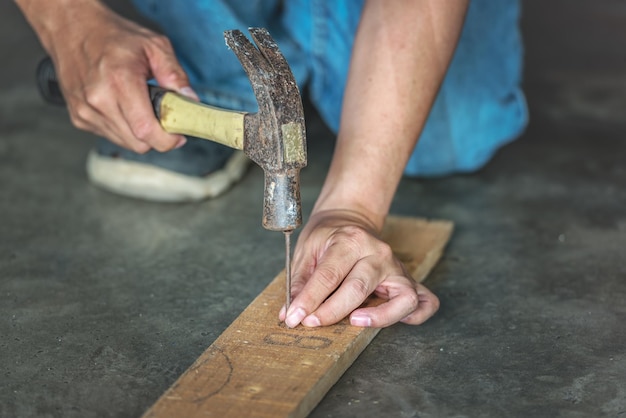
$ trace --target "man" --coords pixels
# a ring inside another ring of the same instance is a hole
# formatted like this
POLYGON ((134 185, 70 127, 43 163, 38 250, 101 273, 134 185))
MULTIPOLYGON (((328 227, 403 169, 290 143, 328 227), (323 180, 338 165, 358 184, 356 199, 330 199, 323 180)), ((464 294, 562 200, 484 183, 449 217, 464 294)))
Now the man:
POLYGON ((247 80, 234 56, 223 46, 223 30, 259 26, 268 28, 284 53, 300 86, 308 88, 309 96, 328 125, 339 135, 331 166, 312 213, 299 238, 293 257, 293 302, 288 312, 278 314, 291 327, 329 325, 349 315, 352 325, 382 327, 398 322, 421 324, 438 310, 438 298, 422 285, 414 283, 379 235, 402 174, 428 176, 476 170, 486 163, 498 147, 520 135, 528 115, 520 88, 521 48, 517 26, 518 0, 476 0, 468 7, 467 0, 334 0, 266 0, 161 2, 154 0, 134 0, 137 10, 160 25, 169 40, 119 16, 97 0, 16 0, 54 62, 74 125, 110 139, 100 143, 90 157, 89 172, 94 182, 120 193, 161 200, 176 200, 176 187, 166 181, 154 190, 141 183, 139 188, 116 175, 121 166, 133 168, 139 178, 160 175, 185 182, 185 178, 210 182, 212 172, 228 172, 227 181, 217 188, 218 193, 237 180, 243 171, 231 167, 243 164, 237 155, 205 141, 200 142, 163 132, 153 115, 145 83, 152 77, 162 86, 222 107, 253 110, 256 104, 247 80), (373 291, 388 301, 375 308, 358 308, 373 291), (466 13, 467 21, 453 63, 439 92, 459 38, 466 13))

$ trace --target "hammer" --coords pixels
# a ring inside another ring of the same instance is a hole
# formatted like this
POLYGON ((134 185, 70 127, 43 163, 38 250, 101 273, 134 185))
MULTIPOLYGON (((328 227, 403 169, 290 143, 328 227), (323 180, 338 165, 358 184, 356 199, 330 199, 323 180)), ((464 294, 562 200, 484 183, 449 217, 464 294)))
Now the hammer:
MULTIPOLYGON (((236 55, 247 74, 258 103, 258 113, 250 113, 227 110, 199 103, 172 91, 150 85, 149 92, 156 116, 165 131, 210 140, 237 149, 242 149, 247 156, 264 170, 265 181, 262 226, 268 230, 284 232, 286 253, 286 308, 291 303, 290 235, 302 222, 299 176, 301 170, 307 163, 305 123, 301 97, 294 77, 287 62, 267 30, 262 28, 249 28, 255 47, 239 29, 224 32, 226 44, 236 55)), ((41 62, 37 70, 39 90, 46 101, 57 104, 65 104, 50 57, 41 62)))

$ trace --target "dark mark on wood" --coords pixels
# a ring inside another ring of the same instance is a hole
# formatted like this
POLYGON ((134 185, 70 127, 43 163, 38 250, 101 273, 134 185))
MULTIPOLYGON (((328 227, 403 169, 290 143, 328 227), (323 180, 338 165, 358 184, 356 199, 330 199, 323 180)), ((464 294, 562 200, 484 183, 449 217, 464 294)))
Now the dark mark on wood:
POLYGON ((264 337, 264 342, 271 345, 290 346, 306 349, 311 349, 315 350, 329 347, 333 342, 330 338, 315 336, 302 336, 297 334, 273 333, 274 334, 269 334, 264 337))

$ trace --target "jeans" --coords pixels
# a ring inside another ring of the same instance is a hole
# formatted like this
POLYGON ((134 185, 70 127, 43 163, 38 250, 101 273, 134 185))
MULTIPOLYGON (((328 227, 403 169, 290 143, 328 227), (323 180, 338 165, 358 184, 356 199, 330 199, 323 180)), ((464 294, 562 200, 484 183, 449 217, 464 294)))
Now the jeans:
MULTIPOLYGON (((140 13, 158 24, 171 41, 181 63, 189 75, 191 84, 203 101, 220 107, 251 111, 256 111, 256 101, 247 77, 235 55, 224 46, 223 30, 239 29, 245 32, 247 27, 267 27, 285 56, 301 90, 305 91, 327 125, 336 133, 338 129, 351 49, 364 0, 189 0, 183 1, 133 0, 140 13)), ((405 169, 405 174, 411 176, 436 176, 454 173, 475 171, 487 163, 499 147, 517 138, 525 128, 529 116, 521 87, 522 67, 522 44, 518 26, 520 11, 519 0, 472 0, 459 44, 424 129, 405 169)))

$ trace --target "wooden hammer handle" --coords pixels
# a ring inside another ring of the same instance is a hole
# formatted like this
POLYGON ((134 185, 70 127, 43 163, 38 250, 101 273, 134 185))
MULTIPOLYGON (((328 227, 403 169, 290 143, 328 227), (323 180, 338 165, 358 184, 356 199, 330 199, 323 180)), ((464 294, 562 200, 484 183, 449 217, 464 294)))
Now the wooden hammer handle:
POLYGON ((155 86, 149 85, 149 91, 155 114, 164 130, 170 133, 176 133, 210 140, 237 149, 243 149, 244 133, 244 118, 247 113, 222 109, 197 102, 178 93, 155 86))

